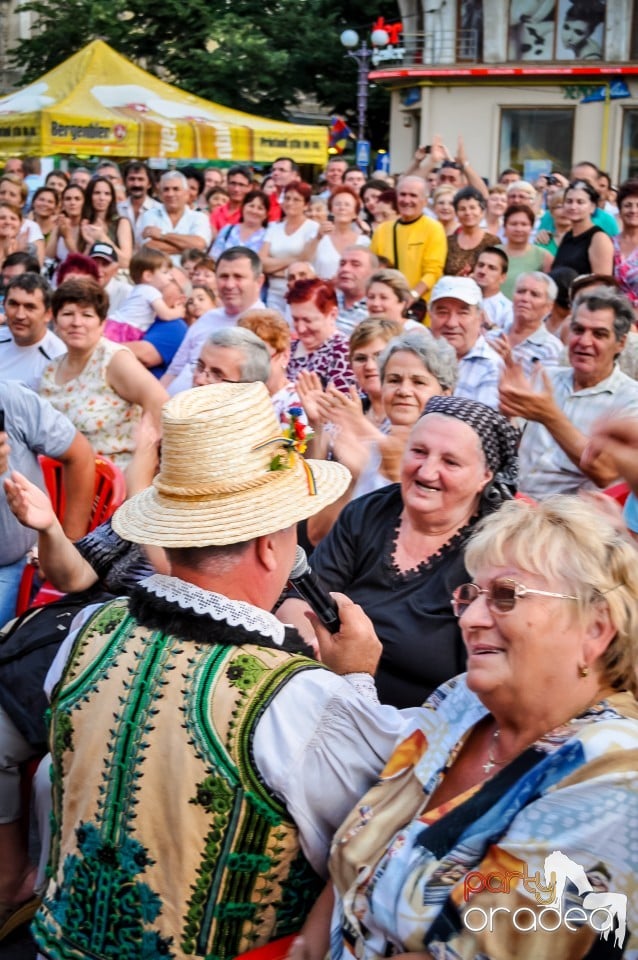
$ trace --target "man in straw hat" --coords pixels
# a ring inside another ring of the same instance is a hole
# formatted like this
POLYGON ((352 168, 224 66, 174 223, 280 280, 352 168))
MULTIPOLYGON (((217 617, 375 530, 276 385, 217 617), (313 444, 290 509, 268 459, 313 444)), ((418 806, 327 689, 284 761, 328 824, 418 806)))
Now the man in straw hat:
MULTIPOLYGON (((269 613, 285 585, 295 557, 296 523, 337 499, 349 484, 349 472, 338 463, 302 461, 298 441, 282 433, 264 384, 219 383, 180 393, 163 407, 162 467, 152 486, 127 501, 113 517, 113 527, 124 539, 165 548, 173 575, 153 575, 142 582, 129 600, 120 598, 85 611, 83 624, 60 652, 58 662, 65 664, 52 703, 54 824, 49 883, 33 928, 39 948, 51 958, 214 956, 223 960, 298 929, 320 887, 331 835, 369 782, 360 771, 358 748, 371 739, 367 704, 353 686, 312 660, 299 635, 269 613), (341 725, 337 740, 341 754, 350 740, 352 755, 340 774, 348 785, 337 800, 329 779, 338 764, 330 753, 335 722, 341 725)), ((359 607, 342 598, 340 638, 347 642, 348 630, 371 634, 371 625, 359 607)), ((400 720, 392 719, 384 742, 389 756, 400 720)), ((371 635, 372 660, 380 652, 371 635)))

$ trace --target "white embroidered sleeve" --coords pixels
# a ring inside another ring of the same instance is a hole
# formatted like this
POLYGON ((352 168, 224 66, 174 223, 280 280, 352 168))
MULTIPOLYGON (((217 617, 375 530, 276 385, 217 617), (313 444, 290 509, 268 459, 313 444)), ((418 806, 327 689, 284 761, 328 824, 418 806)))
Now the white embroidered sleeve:
POLYGON ((310 669, 294 676, 277 694, 259 721, 254 738, 254 759, 266 784, 284 801, 299 830, 303 850, 317 872, 325 877, 329 845, 336 829, 356 802, 376 779, 413 712, 375 703, 363 697, 344 679, 326 670, 310 669))

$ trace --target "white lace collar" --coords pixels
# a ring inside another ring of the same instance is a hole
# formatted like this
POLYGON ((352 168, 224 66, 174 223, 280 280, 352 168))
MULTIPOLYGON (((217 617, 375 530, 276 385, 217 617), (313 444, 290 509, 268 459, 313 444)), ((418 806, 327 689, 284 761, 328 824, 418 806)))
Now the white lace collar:
POLYGON ((155 574, 139 582, 140 586, 147 592, 176 604, 184 610, 191 610, 198 614, 208 616, 213 620, 226 622, 230 626, 241 626, 250 631, 255 631, 270 639, 279 646, 283 646, 285 629, 283 624, 270 613, 243 601, 235 601, 216 593, 208 591, 175 577, 165 575, 155 574))

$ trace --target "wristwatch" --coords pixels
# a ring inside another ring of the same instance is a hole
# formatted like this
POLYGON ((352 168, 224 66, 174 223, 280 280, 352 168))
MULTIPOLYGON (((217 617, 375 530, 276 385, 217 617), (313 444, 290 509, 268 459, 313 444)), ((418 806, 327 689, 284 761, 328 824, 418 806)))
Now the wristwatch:
POLYGON ((410 289, 410 294, 413 299, 418 299, 422 296, 419 292, 414 289, 412 289, 411 291, 410 289))

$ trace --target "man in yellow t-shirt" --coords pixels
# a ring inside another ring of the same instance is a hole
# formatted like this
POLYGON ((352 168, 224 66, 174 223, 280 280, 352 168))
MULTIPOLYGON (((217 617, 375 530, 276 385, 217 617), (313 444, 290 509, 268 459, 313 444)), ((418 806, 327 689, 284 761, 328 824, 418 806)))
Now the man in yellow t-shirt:
POLYGON ((425 183, 421 177, 406 176, 399 181, 397 192, 398 219, 378 224, 374 232, 370 248, 377 256, 386 258, 394 267, 402 272, 408 281, 413 299, 427 299, 430 290, 442 275, 447 253, 447 240, 442 224, 422 213, 426 203, 425 183))

